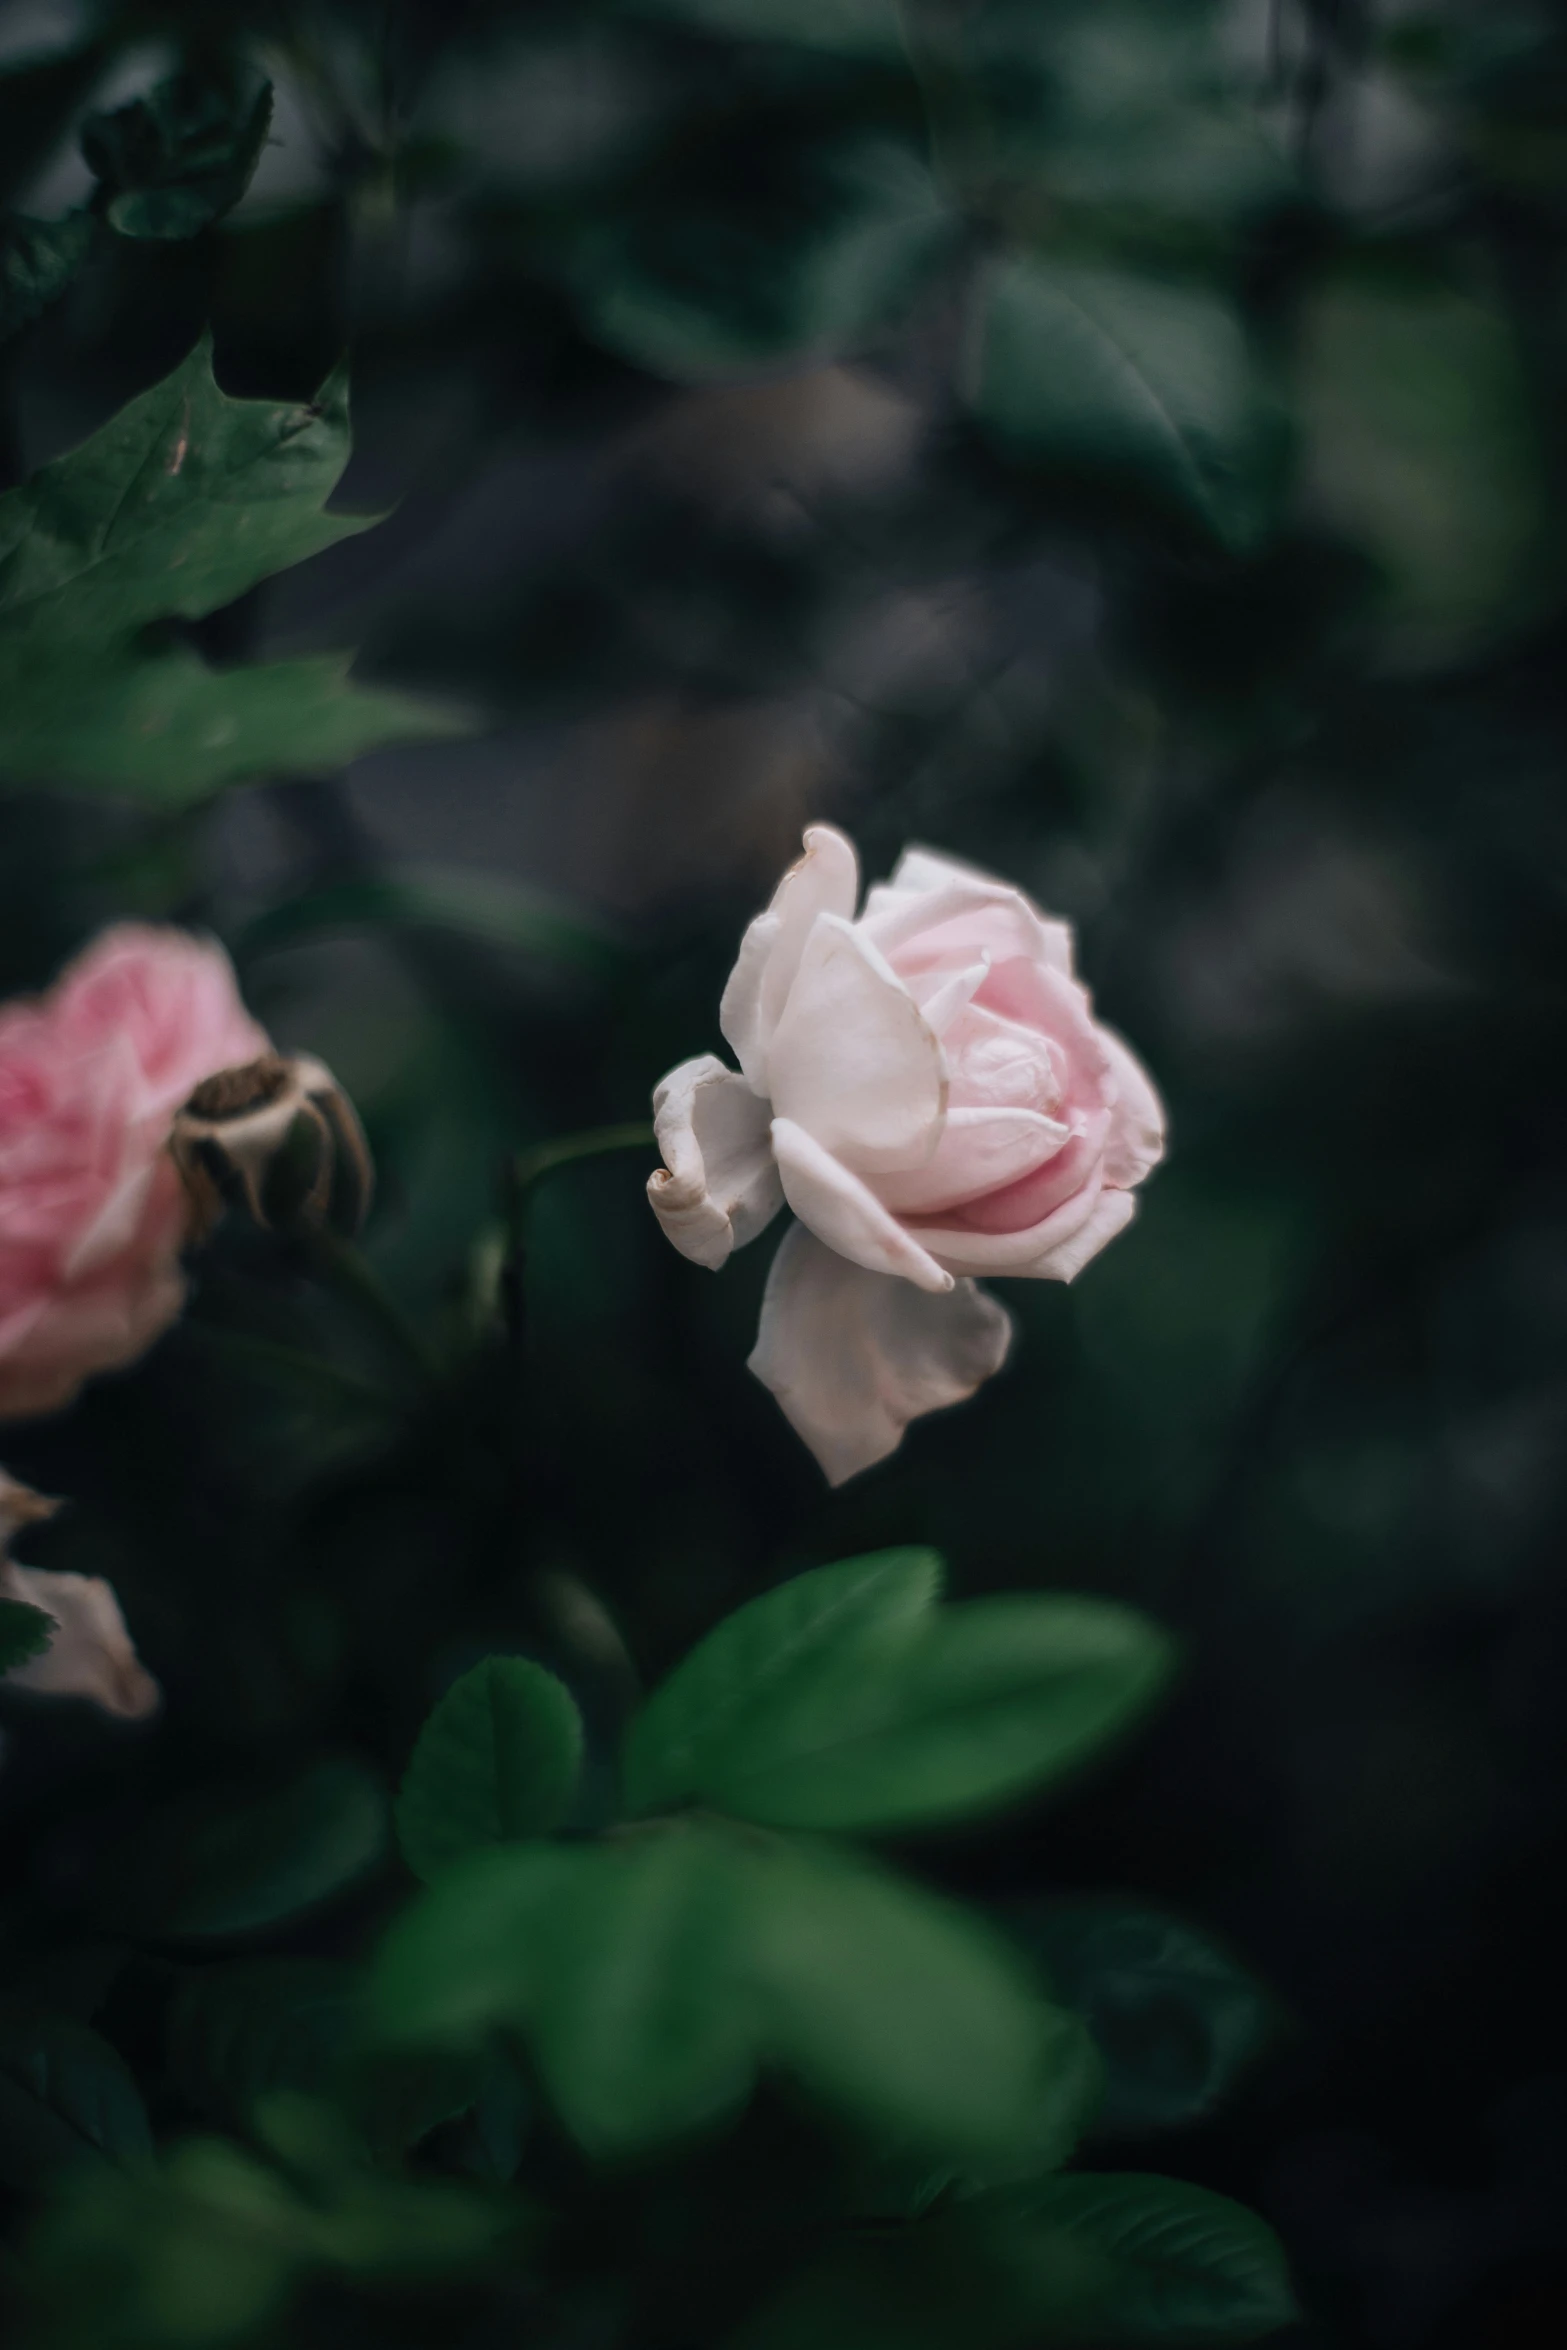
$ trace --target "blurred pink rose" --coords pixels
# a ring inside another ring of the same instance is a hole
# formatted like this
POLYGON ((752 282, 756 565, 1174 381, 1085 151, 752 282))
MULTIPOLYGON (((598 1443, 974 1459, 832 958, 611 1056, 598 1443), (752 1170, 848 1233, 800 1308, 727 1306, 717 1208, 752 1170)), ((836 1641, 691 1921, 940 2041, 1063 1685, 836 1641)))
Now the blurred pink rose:
POLYGON ((173 930, 125 924, 105 932, 43 996, 0 1007, 0 1418, 29 1416, 63 1407, 88 1375, 133 1361, 175 1317, 184 1296, 178 1259, 189 1219, 186 1196, 166 1148, 175 1112, 201 1079, 269 1050, 267 1035, 245 1012, 228 959, 220 948, 173 930))
POLYGON ((706 1055, 675 1068, 654 1092, 656 1133, 667 1164, 650 1179, 649 1197, 671 1241, 696 1262, 716 1269, 787 1201, 799 1220, 778 1249, 751 1364, 835 1484, 893 1451, 910 1419, 965 1397, 1002 1365, 1011 1334, 1010 1317, 971 1278, 983 1274, 1071 1280, 1133 1217, 1133 1190, 1163 1154, 1163 1110, 1149 1078, 1122 1041, 1094 1019, 1087 993, 1073 975, 1070 932, 1009 885, 920 849, 907 851, 889 883, 872 888, 859 919, 856 852, 834 828, 808 830, 805 853, 745 935, 719 1014, 741 1073, 706 1055))

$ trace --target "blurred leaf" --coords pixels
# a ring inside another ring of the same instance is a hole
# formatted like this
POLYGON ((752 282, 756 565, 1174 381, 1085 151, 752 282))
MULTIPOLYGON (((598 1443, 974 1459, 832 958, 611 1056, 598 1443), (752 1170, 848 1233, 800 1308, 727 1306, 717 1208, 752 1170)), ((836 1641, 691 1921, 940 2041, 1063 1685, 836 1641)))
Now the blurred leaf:
POLYGON ((271 83, 247 91, 188 72, 172 76, 113 112, 89 115, 81 132, 82 156, 104 189, 108 221, 122 236, 172 240, 191 236, 232 209, 248 186, 267 138, 273 104, 271 83))
POLYGON ((92 2157, 126 2164, 151 2155, 152 2143, 147 2117, 134 2079, 114 2049, 83 2023, 41 2011, 0 2008, 0 2180, 29 2193, 55 2172, 92 2157))
POLYGON ((452 722, 399 697, 359 693, 333 659, 213 674, 187 651, 139 637, 152 621, 205 616, 274 572, 365 528, 373 518, 329 515, 321 510, 350 453, 345 378, 338 373, 311 405, 228 399, 216 385, 205 340, 172 375, 132 402, 91 438, 0 499, 0 765, 28 780, 57 777, 180 801, 257 772, 340 763, 378 741, 451 730, 452 722))
POLYGON ((56 1622, 47 1612, 27 1603, 0 1598, 0 1675, 47 1651, 54 1636, 56 1622))
POLYGON ((735 159, 723 207, 714 207, 702 160, 717 168, 717 158, 682 157, 687 179, 671 190, 655 184, 613 220, 585 234, 570 264, 573 289, 591 333, 609 348, 655 374, 697 383, 774 364, 825 358, 857 348, 911 301, 953 248, 959 226, 924 165, 910 150, 882 138, 789 155, 786 186, 773 184, 784 167, 770 150, 735 159))
POLYGON ((521 1657, 491 1657, 461 1677, 439 1701, 420 1732, 397 1803, 397 1833, 404 1857, 415 1874, 427 1880, 470 1851, 539 1836, 558 1826, 571 1806, 584 1751, 581 1719, 569 1691, 546 1669, 521 1657))
POLYGON ((1280 2246, 1266 2224, 1236 2204, 1200 2188, 1156 2176, 1072 2175, 949 2209, 895 2233, 847 2240, 817 2259, 771 2304, 733 2336, 728 2350, 1032 2350, 1039 2342, 1155 2344, 1249 2342, 1288 2326, 1298 2316, 1280 2246))
POLYGON ((935 1613, 936 1563, 931 1554, 908 1551, 818 1572, 748 1605, 708 1637, 651 1702, 629 1737, 628 1787, 641 1808, 687 1796, 774 1826, 842 1830, 910 1827, 981 1811, 1062 1777, 1138 1717, 1169 1676, 1171 1645, 1146 1619, 1108 1603, 1055 1596, 995 1598, 935 1613))
POLYGON ((94 240, 95 228, 91 215, 79 211, 55 220, 35 220, 16 213, 0 224, 0 344, 33 323, 63 295, 85 262, 94 240))
POLYGON ((141 1939, 186 1939, 246 1934, 310 1911, 367 1876, 383 1863, 388 1847, 388 1809, 381 1783, 364 1764, 345 1758, 319 1762, 266 1794, 220 1793, 193 1795, 154 1815, 119 1855, 103 1904, 114 1921, 141 1939))
POLYGON ((535 1847, 477 1857, 452 1869, 392 1931, 375 1970, 372 2002, 382 2029, 402 2039, 464 2043, 494 2025, 525 2031, 542 2079, 567 2124, 590 2152, 628 2153, 715 2123, 741 2106, 759 2069, 777 2065, 875 2136, 954 2158, 1030 2165, 1059 2160, 1080 2125, 1088 2083, 1080 2029, 1045 2001, 1008 1947, 974 1920, 861 1861, 705 1822, 685 1821, 616 1835, 592 1847, 535 1847))
POLYGON ((1464 656, 1534 615, 1561 567, 1548 533, 1544 463, 1531 393, 1511 323, 1504 310, 1433 278, 1356 278, 1345 273, 1322 283, 1301 314, 1297 385, 1306 437, 1304 487, 1315 508, 1335 527, 1369 550, 1383 573, 1389 649, 1399 658, 1425 664, 1464 656))
POLYGON ((336 770, 374 747, 468 731, 467 722, 410 696, 354 684, 347 658, 328 654, 215 671, 182 647, 88 657, 85 652, 34 661, 12 681, 0 724, 0 757, 14 782, 54 782, 173 809, 207 797, 228 785, 265 777, 336 770))
POLYGON ((639 0, 642 13, 693 23, 713 32, 741 40, 789 43, 855 57, 900 59, 906 54, 898 0, 639 0))
POLYGON ((0 206, 7 206, 24 194, 63 136, 79 103, 89 94, 103 67, 104 51, 97 42, 0 68, 0 206))
POLYGON ((1014 455, 1065 473, 1081 473, 1148 492, 1228 546, 1242 546, 1259 535, 1268 485, 1262 417, 1240 318, 1219 296, 1203 288, 1071 261, 1011 255, 994 261, 984 275, 965 391, 980 424, 1014 455))
POLYGON ((280 1959, 208 1966, 188 1976, 170 2006, 166 2023, 165 2057, 172 2082, 191 2110, 230 2129, 248 2129, 257 2100, 281 2088, 320 2094, 333 2080, 353 2018, 355 1980, 352 1969, 333 1961, 280 1959))
POLYGON ((1084 2019, 1104 2063, 1104 2087, 1095 2127, 1106 2135, 1152 2132, 1188 2124, 1212 2109, 1265 2044, 1275 2020, 1275 2007, 1261 1987, 1225 1953, 1186 1925, 1156 1910, 1102 1898, 1032 1903, 1016 1922, 1028 1950, 1039 1958, 1058 1997, 1084 2019))
POLYGON ((942 1561, 933 1551, 905 1548, 844 1561, 793 1578, 735 1611, 709 1634, 661 1685, 630 1726, 626 1752, 627 1801, 637 1811, 698 1796, 722 1773, 736 1738, 743 1740, 758 1710, 788 1703, 847 1645, 894 1636, 899 1626, 923 1617, 940 1593, 942 1561))
POLYGON ((317 936, 370 928, 443 928, 500 948, 544 955, 602 970, 617 960, 611 938, 593 928, 587 917, 563 911, 541 895, 494 872, 411 867, 288 897, 247 922, 232 945, 240 960, 317 936))

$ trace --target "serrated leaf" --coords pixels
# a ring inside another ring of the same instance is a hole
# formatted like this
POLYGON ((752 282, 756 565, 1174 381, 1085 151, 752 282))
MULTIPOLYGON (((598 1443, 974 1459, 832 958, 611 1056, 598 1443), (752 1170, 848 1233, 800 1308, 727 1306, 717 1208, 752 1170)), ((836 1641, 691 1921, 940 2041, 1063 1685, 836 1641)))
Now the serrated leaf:
POLYGON ((415 1874, 428 1880, 471 1851, 545 1834, 564 1819, 576 1789, 583 1753, 582 1723, 570 1693, 556 1677, 523 1657, 491 1657, 461 1677, 436 1705, 419 1736, 397 1803, 397 1830, 404 1857, 415 1874))
POLYGON ((940 1591, 943 1568, 936 1552, 903 1548, 836 1563, 796 1577, 741 1607, 714 1629, 656 1691, 630 1727, 626 1753, 627 1803, 644 1811, 703 1795, 724 1774, 726 1758, 758 1708, 787 1709, 795 1692, 809 1685, 845 1645, 896 1637, 900 1627, 925 1615, 940 1591))
POLYGON ((0 344, 33 323, 64 294, 89 255, 96 232, 91 215, 80 211, 55 220, 38 220, 15 213, 0 226, 0 344))
POLYGON ((99 1903, 105 1918, 135 1938, 159 1940, 222 1938, 249 1933, 309 1912, 371 1874, 384 1861, 388 1846, 388 1807, 380 1781, 364 1764, 345 1758, 320 1761, 274 1787, 196 1795, 168 1805, 123 1846, 99 1903))
POLYGON ((979 1923, 849 1856, 791 1846, 716 1823, 682 1820, 576 1847, 525 1846, 458 1863, 393 1930, 373 1971, 372 2010, 383 2032, 415 2043, 469 2045, 494 2026, 522 2032, 553 2103, 583 2146, 600 2155, 628 2154, 714 2124, 739 2109, 761 2069, 782 2070, 876 2138, 942 2156, 1028 2167, 1060 2158, 1081 2119, 1084 2078, 1080 2030, 1045 2000, 1017 1958, 979 1923))
POLYGON ((656 1695, 629 1736, 627 1778, 632 1800, 645 1809, 683 1797, 774 1826, 843 1831, 906 1828, 969 1815, 1045 1785, 1071 1771, 1143 1712, 1168 1677, 1173 1653, 1166 1637, 1139 1615, 1106 1602, 1054 1596, 999 1597, 937 1612, 932 1554, 890 1553, 879 1583, 875 1558, 816 1573, 745 1607, 714 1632, 656 1695), (803 1611, 803 1630, 792 1644, 785 1631, 791 1605, 803 1611))
POLYGON ((0 713, 0 789, 47 781, 171 808, 201 800, 231 784, 263 777, 333 771, 375 747, 466 732, 468 722, 410 696, 352 683, 347 658, 326 654, 215 671, 182 647, 164 651, 52 660, 46 654, 11 680, 0 713))
POLYGON ((1222 1950, 1185 1924, 1157 1910, 1104 1898, 1035 1903, 1014 1921, 1025 1947, 1040 1959, 1057 1995, 1084 2019, 1104 2062, 1104 2091, 1095 2122, 1100 2135, 1129 2135, 1180 2127, 1210 2111, 1265 2044, 1275 2020, 1275 2005, 1252 1977, 1222 1950))
POLYGON ((1051 2179, 1001 2203, 991 2235, 992 2250, 1007 2265, 1038 2329, 1086 2342, 1195 2344, 1252 2342, 1292 2322, 1298 2315, 1283 2252, 1273 2232, 1260 2217, 1222 2196, 1182 2181, 1141 2174, 1091 2174, 1051 2179))
POLYGON ((0 2177, 11 2186, 30 2192, 53 2174, 87 2160, 133 2163, 151 2155, 152 2143, 146 2114, 134 2079, 113 2048, 82 2023, 43 2011, 0 2010, 0 2177))
POLYGON ((271 83, 249 92, 187 72, 170 77, 113 112, 88 116, 80 136, 83 157, 105 191, 107 217, 116 231, 131 238, 178 239, 192 236, 233 208, 248 186, 266 141, 273 104, 271 83))
POLYGON ((48 1649, 56 1629, 55 1621, 43 1610, 21 1601, 0 1598, 0 1675, 40 1655, 48 1649))
POLYGON ((1262 525, 1270 482, 1263 417, 1242 325, 1233 309, 1208 289, 1076 262, 1015 255, 995 260, 982 280, 975 329, 965 372, 965 395, 980 424, 1012 453, 1058 472, 1140 490, 1232 547, 1249 543, 1262 525))

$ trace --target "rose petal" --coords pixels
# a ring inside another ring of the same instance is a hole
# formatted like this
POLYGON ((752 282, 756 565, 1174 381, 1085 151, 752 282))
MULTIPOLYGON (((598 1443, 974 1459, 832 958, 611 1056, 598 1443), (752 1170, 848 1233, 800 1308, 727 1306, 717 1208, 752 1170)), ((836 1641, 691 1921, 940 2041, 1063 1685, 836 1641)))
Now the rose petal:
POLYGON ((1065 1242, 1074 1240, 1093 1217, 1104 1187, 1101 1167, 1095 1163, 1087 1180, 1069 1199, 1033 1225, 1015 1231, 993 1232, 934 1222, 915 1224, 911 1229, 930 1254, 953 1274, 973 1276, 1002 1275, 1019 1278, 1058 1278, 1052 1260, 1065 1242))
POLYGON ((987 873, 923 849, 906 850, 889 882, 871 889, 863 918, 888 958, 899 965, 902 949, 911 948, 923 959, 953 951, 959 946, 990 952, 999 960, 1012 955, 1046 962, 1069 976, 1072 969, 1071 926, 1045 917, 1025 892, 987 873))
POLYGON ((648 1179, 648 1197, 667 1236, 683 1255, 715 1270, 764 1227, 783 1202, 783 1192, 772 1156, 767 1109, 739 1073, 729 1070, 713 1055, 704 1055, 681 1064, 663 1079, 654 1092, 655 1132, 666 1163, 648 1179))
POLYGON ((813 1136, 787 1118, 772 1123, 772 1142, 785 1197, 801 1221, 833 1250, 867 1270, 898 1277, 930 1292, 946 1292, 954 1282, 920 1243, 884 1206, 858 1175, 841 1165, 813 1136))
POLYGON ((778 1115, 806 1129, 826 1150, 862 1171, 911 1168, 928 1159, 938 1140, 947 1092, 943 1050, 909 992, 853 925, 831 914, 819 916, 807 940, 789 998, 766 1055, 767 1091, 778 1115))
POLYGON ((966 1108, 949 1110, 936 1151, 925 1167, 910 1173, 875 1177, 874 1188, 884 1204, 899 1215, 930 1215, 956 1209, 988 1193, 1009 1186, 1053 1159, 1073 1139, 1070 1126, 1027 1109, 966 1108))
POLYGON ((1098 1031, 1109 1057, 1116 1095, 1105 1159, 1106 1181, 1113 1185, 1127 1189, 1141 1182, 1164 1155, 1165 1127, 1162 1103, 1145 1069, 1120 1037, 1101 1025, 1098 1031))
POLYGON ((1085 1266, 1134 1219, 1138 1203, 1129 1191, 1108 1188, 1100 1193, 1089 1216, 1072 1236, 1059 1243, 1031 1268, 1031 1277, 1072 1282, 1085 1266))
POLYGON ((103 1578, 28 1569, 8 1560, 0 1571, 0 1594, 43 1609, 58 1625, 48 1650, 8 1672, 6 1681, 44 1694, 82 1696, 121 1718, 141 1718, 157 1708, 161 1694, 157 1683, 138 1660, 112 1587, 103 1578))
POLYGON ((758 1338, 748 1366, 771 1392, 834 1486, 895 1451, 910 1420, 964 1400, 1001 1367, 1011 1339, 1011 1319, 996 1301, 967 1280, 940 1297, 849 1264, 797 1224, 786 1235, 768 1276, 758 1338))
POLYGON ((754 1092, 765 1094, 765 1056, 788 997, 807 938, 818 916, 826 912, 852 918, 858 894, 858 863, 852 843, 832 826, 816 825, 804 833, 804 854, 782 879, 767 910, 749 925, 720 1004, 719 1025, 754 1092))

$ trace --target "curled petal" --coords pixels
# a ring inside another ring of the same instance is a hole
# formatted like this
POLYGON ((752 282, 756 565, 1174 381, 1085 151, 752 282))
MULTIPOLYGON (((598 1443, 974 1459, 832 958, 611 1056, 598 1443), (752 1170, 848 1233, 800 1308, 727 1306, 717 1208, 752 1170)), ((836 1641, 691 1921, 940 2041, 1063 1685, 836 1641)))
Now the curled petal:
POLYGON ((1116 1032, 1100 1027, 1100 1036, 1109 1057, 1116 1096, 1106 1153, 1105 1169, 1107 1182, 1125 1189, 1138 1184, 1163 1157, 1165 1142, 1163 1105, 1146 1071, 1116 1032))
POLYGON ((874 1187, 884 1204, 899 1214, 931 1215, 953 1209, 1030 1175, 1054 1158, 1073 1139, 1070 1126, 1027 1109, 962 1108, 949 1110, 937 1148, 925 1166, 910 1173, 877 1177, 874 1187))
POLYGON ((678 1250, 694 1262, 715 1270, 763 1228, 782 1204, 783 1192, 771 1154, 768 1111, 739 1073, 727 1069, 714 1055, 703 1055, 680 1065, 661 1081, 654 1094, 655 1133, 666 1164, 648 1179, 648 1196, 663 1229, 678 1250))
POLYGON ((852 843, 832 826, 816 825, 804 832, 804 856, 785 874, 767 910, 749 925, 720 1004, 720 1027, 754 1092, 766 1094, 765 1057, 797 972, 807 938, 818 916, 828 912, 847 920, 853 916, 858 893, 858 863, 852 843))
POLYGON ((766 1055, 767 1092, 778 1116, 803 1127, 827 1150, 860 1170, 905 1169, 927 1161, 938 1139, 947 1098, 943 1050, 912 996, 860 932, 838 916, 819 915, 804 947, 795 981, 766 1055))
MULTIPOLYGON (((922 1244, 939 1262, 956 1275, 1071 1279, 1088 1258, 1075 1258, 1065 1247, 1095 1223, 1104 1189, 1102 1170, 1095 1164, 1072 1195, 1034 1223, 1017 1230, 990 1231, 925 1221, 912 1227, 922 1244)), ((1107 1228, 1088 1251, 1091 1256, 1128 1217, 1117 1210, 1119 1221, 1107 1228)))
POLYGON ((1069 1284, 1100 1251, 1134 1220, 1137 1204, 1129 1191, 1106 1188, 1098 1196, 1090 1214, 1074 1233, 1058 1243, 1030 1269, 1032 1278, 1055 1279, 1069 1284))
POLYGON ((838 1162, 805 1130, 787 1119, 775 1119, 772 1128, 773 1147, 785 1197, 801 1221, 830 1248, 868 1271, 895 1276, 933 1293, 950 1291, 954 1280, 909 1230, 894 1217, 859 1176, 838 1162))
POLYGON ((748 1366, 771 1392, 834 1486, 894 1452, 910 1420, 964 1400, 1001 1367, 1011 1339, 1011 1319, 998 1303, 968 1280, 937 1296, 850 1264, 797 1224, 787 1233, 771 1268, 763 1302, 758 1340, 748 1366))
POLYGON ((28 1569, 8 1560, 0 1571, 0 1595, 37 1607, 54 1619, 57 1628, 47 1651, 15 1668, 6 1676, 8 1682, 42 1694, 84 1697, 112 1714, 135 1720, 155 1711, 161 1699, 160 1687, 138 1660, 112 1586, 101 1578, 28 1569))

